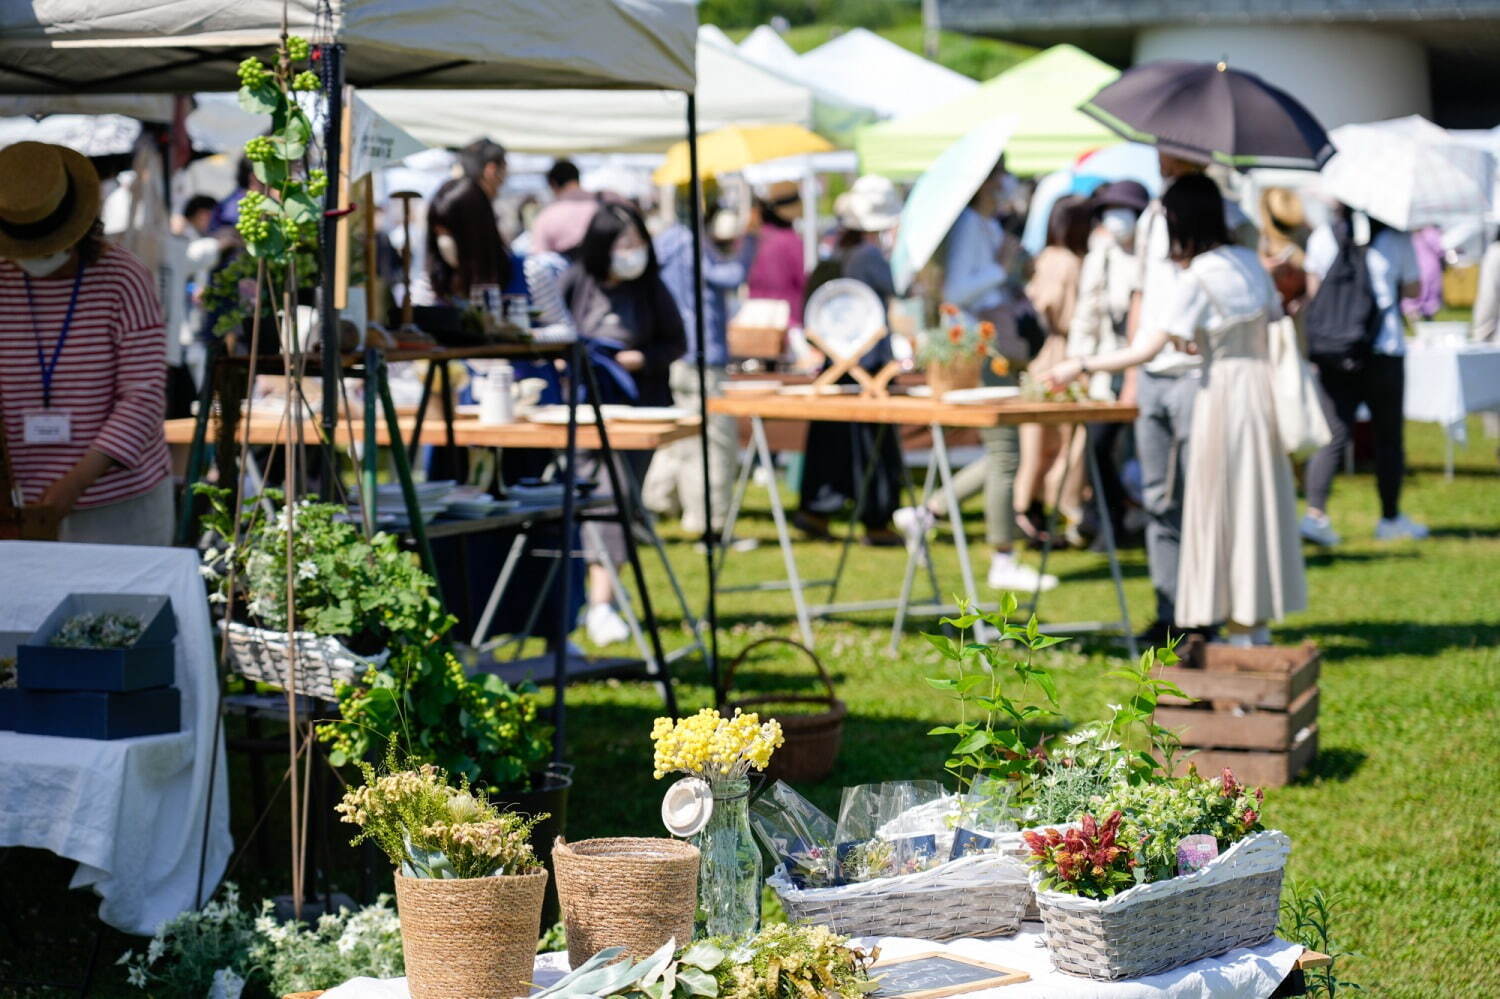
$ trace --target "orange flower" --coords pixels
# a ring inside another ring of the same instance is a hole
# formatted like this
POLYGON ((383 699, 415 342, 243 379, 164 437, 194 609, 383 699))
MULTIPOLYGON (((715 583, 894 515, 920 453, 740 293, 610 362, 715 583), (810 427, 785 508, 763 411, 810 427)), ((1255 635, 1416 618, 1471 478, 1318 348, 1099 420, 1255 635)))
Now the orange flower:
POLYGON ((976 356, 981 357, 981 358, 987 355, 988 349, 985 343, 982 341, 976 345, 975 352, 976 356))
POLYGON ((1009 373, 1009 364, 1007 359, 1003 357, 995 357, 991 360, 990 367, 993 374, 997 376, 1002 377, 1009 373))
POLYGON ((955 316, 959 314, 959 308, 955 305, 951 303, 943 303, 940 307, 940 313, 949 316, 955 316))
POLYGON ((978 327, 978 334, 981 340, 988 341, 994 338, 996 330, 994 324, 988 321, 982 321, 978 327))
POLYGON ((949 327, 949 338, 951 343, 956 344, 960 343, 963 336, 963 328, 957 325, 949 327))

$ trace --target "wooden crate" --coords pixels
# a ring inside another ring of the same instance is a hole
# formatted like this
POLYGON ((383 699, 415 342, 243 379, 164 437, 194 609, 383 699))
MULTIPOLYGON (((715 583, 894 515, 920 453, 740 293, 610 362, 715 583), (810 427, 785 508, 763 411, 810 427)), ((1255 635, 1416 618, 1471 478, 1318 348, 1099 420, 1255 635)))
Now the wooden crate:
POLYGON ((1198 642, 1183 648, 1181 665, 1157 670, 1160 677, 1173 681, 1189 698, 1163 696, 1156 711, 1156 722, 1180 733, 1184 747, 1196 751, 1178 770, 1194 764, 1201 775, 1212 776, 1228 766, 1243 783, 1278 787, 1291 781, 1316 755, 1320 654, 1316 646, 1243 648, 1198 642))

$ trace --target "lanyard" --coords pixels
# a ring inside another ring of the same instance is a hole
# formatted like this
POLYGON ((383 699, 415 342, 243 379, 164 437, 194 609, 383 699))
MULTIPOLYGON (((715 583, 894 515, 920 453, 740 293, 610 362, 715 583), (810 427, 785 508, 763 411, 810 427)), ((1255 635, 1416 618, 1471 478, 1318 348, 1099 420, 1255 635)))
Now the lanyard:
POLYGON ((78 299, 85 266, 80 259, 73 283, 68 308, 60 332, 49 361, 45 357, 39 328, 37 324, 35 302, 30 275, 24 275, 24 279, 42 380, 44 407, 50 409, 50 397, 52 380, 65 342, 71 327, 78 299))

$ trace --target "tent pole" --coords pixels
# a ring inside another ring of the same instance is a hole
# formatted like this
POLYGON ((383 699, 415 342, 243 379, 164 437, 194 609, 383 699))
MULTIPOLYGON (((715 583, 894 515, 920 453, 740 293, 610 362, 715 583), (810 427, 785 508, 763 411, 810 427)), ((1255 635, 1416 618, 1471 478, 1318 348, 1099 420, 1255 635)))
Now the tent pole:
MULTIPOLYGON (((344 46, 338 42, 318 46, 322 65, 322 77, 327 103, 323 140, 325 170, 329 173, 320 234, 321 292, 319 300, 322 356, 322 441, 331 442, 336 437, 340 393, 341 365, 339 346, 339 312, 336 301, 336 288, 340 218, 334 214, 343 207, 340 201, 342 186, 338 173, 343 167, 342 133, 344 118, 344 46)), ((335 495, 336 464, 331 448, 326 447, 319 491, 324 501, 332 501, 335 495)))
POLYGON ((716 705, 722 704, 724 692, 720 689, 718 671, 717 616, 715 588, 715 541, 709 434, 708 389, 704 309, 702 195, 697 146, 698 131, 695 93, 687 95, 687 133, 690 173, 690 195, 689 222, 692 238, 692 265, 697 378, 700 395, 700 453, 704 469, 704 504, 705 518, 703 538, 707 565, 706 589, 707 597, 705 616, 709 633, 707 649, 709 679, 714 691, 716 705))

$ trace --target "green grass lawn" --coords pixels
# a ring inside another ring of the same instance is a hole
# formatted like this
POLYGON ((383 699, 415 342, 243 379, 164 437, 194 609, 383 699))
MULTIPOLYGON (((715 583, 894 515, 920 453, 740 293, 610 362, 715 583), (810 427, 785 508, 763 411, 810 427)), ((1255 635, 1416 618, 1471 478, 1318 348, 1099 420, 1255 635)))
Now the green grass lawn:
MULTIPOLYGON (((1453 483, 1442 479, 1440 435, 1428 424, 1408 427, 1412 466, 1404 507, 1435 530, 1427 543, 1378 544, 1371 539, 1377 509, 1371 475, 1339 479, 1332 510, 1347 543, 1333 555, 1308 550, 1311 608, 1276 629, 1277 642, 1315 641, 1323 647, 1321 753, 1312 770, 1294 785, 1267 795, 1266 822, 1292 835, 1291 877, 1339 896, 1338 943, 1357 954, 1343 966, 1344 975, 1394 997, 1500 996, 1499 837, 1496 833, 1493 748, 1500 721, 1500 479, 1494 441, 1483 439, 1475 419, 1453 483)), ((841 786, 888 779, 940 777, 943 752, 925 730, 949 719, 949 703, 921 680, 938 666, 919 632, 929 621, 910 625, 895 655, 886 654, 890 617, 872 614, 817 624, 818 649, 851 710, 834 777, 804 790, 823 808, 836 808, 841 786)), ((608 682, 575 687, 569 694, 570 755, 579 770, 569 813, 569 836, 658 835, 661 784, 651 780, 650 724, 661 707, 655 688, 640 682, 608 682)), ((65 974, 77 967, 94 901, 85 893, 64 891, 70 865, 29 850, 1 865, 7 918, 46 944, 21 948, 0 919, 0 979, 13 972, 65 974)), ((1070 551, 1055 560, 1063 584, 1043 602, 1042 617, 1053 621, 1106 618, 1114 604, 1103 558, 1070 551)), ((1117 681, 1102 678, 1112 661, 1107 648, 1066 645, 1048 654, 1075 722, 1087 720, 1118 694, 1117 681)), ((795 625, 786 593, 722 596, 720 647, 726 660, 761 635, 794 635, 795 625)), ((892 594, 900 586, 901 552, 855 548, 843 595, 851 599, 892 594)), ((776 653, 745 664, 739 677, 745 690, 793 690, 813 686, 809 669, 792 655, 776 653)), ((252 852, 236 875, 249 897, 286 888, 285 819, 274 815, 268 825, 277 838, 270 869, 257 868, 252 852)), ((780 576, 780 554, 772 543, 731 557, 724 583, 780 576)), ((1142 551, 1124 553, 1128 597, 1138 626, 1148 619, 1150 590, 1142 551)), ((703 599, 703 560, 678 536, 670 552, 694 600, 703 599)), ((683 663, 678 688, 684 712, 712 702, 700 665, 683 663)), ((773 534, 763 492, 753 491, 743 533, 769 540, 773 534)), ((804 542, 797 551, 805 574, 831 569, 837 546, 804 542)), ((236 839, 243 840, 250 822, 243 760, 234 760, 236 839)), ((683 642, 681 624, 663 583, 653 588, 670 646, 683 642)), ((941 585, 950 592, 959 585, 953 550, 945 533, 936 549, 941 585)), ((106 963, 135 942, 111 933, 102 947, 106 963)), ((337 885, 353 891, 347 850, 335 859, 337 885)), ((130 996, 113 967, 98 995, 130 996)), ((978 506, 968 511, 971 537, 982 527, 978 506)))

